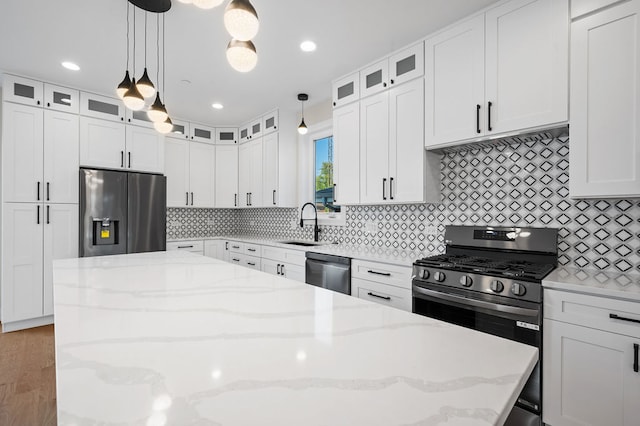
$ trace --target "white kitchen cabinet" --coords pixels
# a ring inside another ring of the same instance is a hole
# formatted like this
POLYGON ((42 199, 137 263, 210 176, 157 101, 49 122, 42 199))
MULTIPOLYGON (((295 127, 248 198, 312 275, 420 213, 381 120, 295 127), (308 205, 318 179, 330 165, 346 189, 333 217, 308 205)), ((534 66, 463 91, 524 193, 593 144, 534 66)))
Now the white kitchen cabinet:
POLYGON ((295 281, 301 282, 305 282, 305 270, 304 266, 294 265, 263 258, 261 262, 261 270, 267 273, 280 276, 291 279, 295 281))
POLYGON ((44 107, 48 109, 75 114, 79 114, 79 91, 65 87, 44 83, 44 107))
POLYGON ((237 145, 219 145, 215 147, 215 208, 231 208, 238 207, 238 162, 239 150, 237 145))
POLYGON ((382 264, 368 261, 352 260, 351 295, 363 299, 411 312, 412 308, 411 281, 412 268, 408 266, 382 264))
POLYGON ((456 141, 471 139, 483 135, 485 127, 484 86, 484 15, 480 15, 457 25, 426 40, 425 45, 425 145, 429 147, 456 141))
POLYGON ((362 299, 403 310, 408 312, 412 312, 412 296, 410 290, 403 289, 378 283, 379 282, 369 281, 353 278, 351 282, 352 288, 351 295, 362 299))
POLYGON ((380 92, 386 90, 389 84, 389 62, 386 58, 359 71, 360 81, 359 85, 361 89, 360 97, 363 98, 380 92))
POLYGON ((43 312, 44 316, 53 315, 53 275, 52 262, 57 259, 62 259, 78 257, 79 245, 78 227, 79 219, 79 209, 78 204, 44 204, 44 247, 43 254, 44 258, 43 285, 43 312))
POLYGON ((126 125, 126 164, 125 168, 132 171, 140 171, 156 173, 164 173, 164 136, 155 130, 138 126, 126 125))
POLYGON ((239 150, 239 207, 263 207, 263 190, 262 177, 263 163, 262 158, 263 154, 262 149, 262 137, 240 145, 239 150))
POLYGON ((216 147, 210 144, 190 141, 171 137, 165 139, 166 156, 165 161, 165 175, 167 179, 167 207, 193 207, 214 208, 215 174, 215 157, 216 147))
POLYGON ((3 159, 2 176, 4 202, 28 202, 47 201, 65 203, 78 203, 78 151, 79 147, 78 116, 16 104, 5 103, 3 107, 3 127, 2 135, 3 159))
POLYGON ((439 158, 436 154, 424 152, 424 87, 423 79, 418 79, 360 101, 360 202, 365 204, 382 203, 439 202, 439 158))
POLYGON ((121 169, 125 168, 126 140, 124 123, 104 120, 91 117, 80 117, 80 166, 105 168, 112 169, 121 169))
POLYGON ((232 252, 230 256, 229 262, 246 267, 252 269, 260 271, 261 269, 261 258, 232 252))
POLYGON ((262 124, 263 134, 266 135, 273 132, 278 131, 279 113, 277 109, 265 114, 262 118, 262 124))
POLYGON ((205 249, 204 240, 185 240, 183 241, 174 241, 166 243, 166 251, 185 251, 203 255, 205 249))
POLYGON ((389 80, 390 86, 396 86, 424 75, 424 43, 420 42, 414 45, 396 53, 390 56, 388 61, 389 65, 389 80))
POLYGON ((279 175, 278 177, 279 167, 279 155, 278 132, 274 133, 271 133, 263 137, 263 151, 262 155, 263 161, 263 196, 264 207, 274 207, 278 206, 278 200, 279 196, 278 185, 279 175))
POLYGON ((221 260, 226 260, 224 259, 225 247, 225 242, 221 240, 204 240, 204 256, 205 256, 221 260))
POLYGON ((189 205, 193 207, 210 208, 214 208, 215 172, 215 146, 207 143, 194 142, 190 142, 190 176, 189 180, 190 186, 189 194, 191 199, 189 205))
POLYGON ((215 140, 216 144, 227 144, 231 145, 239 143, 238 134, 238 128, 216 128, 216 138, 215 140))
POLYGON ((119 99, 94 94, 86 92, 80 92, 80 115, 103 119, 103 120, 116 121, 124 123, 125 119, 125 111, 126 109, 123 102, 119 99))
POLYGON ((333 134, 335 155, 334 164, 334 176, 335 188, 334 203, 340 205, 356 204, 360 202, 360 103, 353 103, 333 110, 333 134))
POLYGON ((262 117, 259 117, 251 122, 249 126, 249 139, 252 140, 259 138, 263 135, 263 127, 262 117))
POLYGON ((570 179, 569 186, 571 198, 624 198, 640 196, 640 95, 637 89, 640 85, 640 0, 633 0, 622 3, 575 21, 571 25, 571 97, 570 101, 571 119, 570 179))
POLYGON ((239 131, 239 140, 241 143, 249 140, 250 132, 250 123, 246 123, 246 124, 240 126, 239 131))
POLYGON ((426 93, 425 124, 426 129, 425 146, 430 149, 511 132, 546 128, 559 125, 568 120, 568 0, 512 0, 489 10, 484 14, 462 22, 426 40, 425 47, 425 71, 426 93))
POLYGON ((545 303, 543 367, 543 419, 545 423, 555 426, 599 425, 624 426, 636 425, 640 415, 640 374, 637 370, 638 348, 640 344, 640 303, 605 297, 546 289, 544 293, 545 303))
POLYGON ((172 137, 176 138, 189 139, 190 135, 190 123, 186 121, 172 119, 173 128, 171 132, 165 136, 168 137, 172 137))
POLYGON ((582 16, 595 11, 602 8, 609 6, 616 3, 620 3, 626 0, 582 0, 578 1, 571 1, 571 19, 575 19, 582 16))
POLYGON ((154 124, 148 116, 147 112, 145 109, 137 111, 129 110, 131 109, 126 109, 125 114, 125 123, 144 127, 154 129, 154 124))
POLYGON ((213 144, 216 140, 216 129, 211 127, 194 123, 190 123, 190 140, 200 142, 209 143, 213 144))
POLYGON ((332 87, 333 108, 337 108, 347 104, 358 100, 360 96, 359 76, 359 72, 356 72, 333 82, 332 87))
POLYGON ((9 74, 4 74, 3 83, 3 100, 11 102, 19 103, 31 106, 42 106, 43 104, 44 85, 42 82, 9 74))

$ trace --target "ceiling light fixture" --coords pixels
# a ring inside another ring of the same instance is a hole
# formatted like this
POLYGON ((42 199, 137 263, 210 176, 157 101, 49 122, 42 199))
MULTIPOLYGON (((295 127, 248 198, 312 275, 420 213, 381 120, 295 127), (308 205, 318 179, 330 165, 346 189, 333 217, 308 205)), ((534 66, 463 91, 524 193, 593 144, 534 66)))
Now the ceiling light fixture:
MULTIPOLYGON (((161 100, 160 95, 160 79, 159 75, 160 65, 160 36, 159 38, 160 30, 160 22, 159 15, 157 15, 156 30, 157 28, 157 42, 156 46, 157 60, 157 72, 156 79, 158 83, 158 90, 156 94, 156 99, 147 112, 147 115, 151 121, 155 123, 160 122, 164 122, 168 118, 168 114, 164 105, 161 100)), ((166 89, 163 82, 162 87, 166 89)))
POLYGON ((313 41, 307 40, 308 41, 303 41, 300 45, 300 49, 305 52, 312 52, 316 50, 317 46, 313 41))
MULTIPOLYGON (((123 97, 123 101, 126 107, 132 110, 136 111, 140 110, 144 107, 145 103, 143 96, 140 93, 138 89, 134 77, 131 84, 129 88, 125 93, 123 97)), ((134 21, 133 26, 134 30, 133 57, 133 72, 135 76, 135 27, 136 23, 135 16, 135 7, 134 9, 134 21)))
POLYGON ((127 30, 126 37, 127 45, 126 49, 127 53, 126 62, 126 68, 125 77, 117 87, 116 92, 119 98, 123 101, 124 96, 130 87, 131 85, 131 81, 129 73, 129 55, 130 57, 129 50, 129 31, 130 27, 129 18, 129 14, 130 6, 127 1, 127 30))
POLYGON ((65 61, 60 64, 63 66, 63 67, 69 70, 75 71, 79 71, 80 69, 80 67, 76 64, 72 62, 66 61, 65 61))
POLYGON ((235 40, 246 41, 253 39, 259 31, 259 20, 255 9, 249 0, 232 0, 225 9, 224 18, 224 23, 225 27, 229 33, 235 40))
POLYGON ((308 129, 304 121, 304 102, 308 100, 308 95, 303 93, 297 95, 298 100, 301 102, 302 109, 301 118, 302 116, 301 122, 298 128, 298 134, 303 135, 307 134, 308 130, 308 129))
POLYGON ((193 4, 198 7, 202 9, 211 9, 220 5, 224 0, 192 0, 193 4))
POLYGON ((235 70, 243 73, 251 71, 257 65, 257 54, 255 46, 251 41, 242 41, 233 39, 228 43, 226 54, 228 61, 235 70))
POLYGON ((223 105, 219 103, 213 103, 212 106, 212 108, 220 110, 221 109, 223 109, 223 105))
MULTIPOLYGON (((162 121, 158 121, 154 122, 154 127, 159 133, 163 134, 167 134, 172 131, 174 127, 172 121, 169 116, 163 103, 162 107, 167 114, 166 119, 162 121)), ((165 66, 166 61, 165 50, 165 32, 166 28, 165 21, 165 17, 163 14, 162 21, 162 77, 162 87, 165 91, 165 101, 166 99, 166 82, 165 75, 166 77, 165 66)))
POLYGON ((177 0, 180 2, 186 4, 190 4, 194 1, 192 0, 177 0))
POLYGON ((147 68, 147 12, 145 12, 144 19, 145 24, 144 27, 144 59, 145 61, 143 74, 140 78, 137 83, 137 88, 144 98, 150 98, 157 92, 153 84, 148 75, 147 68))

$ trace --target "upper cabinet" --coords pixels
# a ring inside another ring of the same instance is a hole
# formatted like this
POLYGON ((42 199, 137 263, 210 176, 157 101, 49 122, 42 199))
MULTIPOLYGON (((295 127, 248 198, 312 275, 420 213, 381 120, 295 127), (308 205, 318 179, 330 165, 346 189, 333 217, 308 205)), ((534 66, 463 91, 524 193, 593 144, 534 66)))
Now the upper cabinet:
POLYGON ((125 114, 125 119, 126 123, 149 128, 154 128, 154 124, 148 116, 146 110, 135 111, 126 109, 125 114))
POLYGON ((80 92, 80 114, 84 116, 93 117, 113 121, 125 122, 125 105, 117 98, 107 97, 86 92, 80 92))
POLYGON ((332 92, 333 106, 334 108, 342 106, 359 99, 360 95, 359 84, 359 73, 357 72, 334 82, 332 86, 332 92))
POLYGON ((506 133, 537 129, 561 124, 568 120, 568 79, 569 9, 567 0, 513 0, 491 9, 484 14, 469 19, 427 39, 425 45, 425 78, 426 86, 425 125, 426 129, 425 144, 427 148, 437 148, 506 133))
POLYGON ((165 136, 169 137, 185 139, 189 139, 190 135, 190 123, 185 121, 172 119, 173 127, 172 132, 171 132, 165 136))
POLYGON ((640 196, 640 91, 640 0, 631 0, 574 21, 571 25, 571 93, 570 104, 571 116, 570 183, 570 196, 580 198, 623 198, 640 196))
POLYGON ((333 110, 333 136, 335 144, 335 154, 334 165, 335 169, 334 178, 335 195, 334 196, 334 203, 342 205, 355 204, 360 203, 360 103, 356 102, 333 110))
POLYGON ((216 128, 216 138, 215 140, 216 144, 227 144, 231 145, 239 143, 238 134, 238 130, 235 128, 216 128))
POLYGON ((44 85, 44 108, 76 114, 79 114, 79 91, 46 83, 44 85))
POLYGON ((424 46, 423 41, 394 54, 388 59, 389 67, 388 73, 390 86, 398 85, 419 77, 424 76, 424 46))
POLYGON ((215 143, 216 139, 216 131, 214 128, 194 123, 190 123, 190 139, 197 142, 211 143, 211 144, 215 143))
POLYGON ((264 135, 274 132, 278 130, 278 110, 274 110, 266 114, 262 118, 262 126, 264 135))
POLYGON ((8 74, 5 74, 3 82, 3 100, 33 106, 43 106, 44 85, 42 82, 8 74))

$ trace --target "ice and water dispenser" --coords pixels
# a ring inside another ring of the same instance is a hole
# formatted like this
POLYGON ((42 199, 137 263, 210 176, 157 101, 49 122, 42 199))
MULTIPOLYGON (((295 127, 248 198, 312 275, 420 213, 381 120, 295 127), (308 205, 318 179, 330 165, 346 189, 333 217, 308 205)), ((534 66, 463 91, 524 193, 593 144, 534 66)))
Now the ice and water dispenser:
POLYGON ((114 245, 119 244, 119 231, 120 220, 113 220, 109 218, 93 218, 93 245, 114 245))

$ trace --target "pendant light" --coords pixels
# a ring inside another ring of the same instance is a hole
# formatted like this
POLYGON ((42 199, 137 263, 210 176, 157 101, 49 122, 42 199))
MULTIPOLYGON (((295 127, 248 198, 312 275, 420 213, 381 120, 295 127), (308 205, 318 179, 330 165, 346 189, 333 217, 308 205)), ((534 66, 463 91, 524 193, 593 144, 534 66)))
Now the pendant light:
MULTIPOLYGON (((163 134, 167 134, 173 130, 173 124, 165 108, 164 104, 162 104, 162 108, 167 115, 165 120, 159 121, 154 122, 154 127, 159 133, 163 134)), ((166 98, 166 80, 165 65, 166 61, 165 52, 165 18, 163 14, 162 25, 162 30, 163 36, 162 47, 163 51, 162 58, 162 87, 165 91, 165 100, 166 98)), ((159 100, 159 97, 156 99, 159 100)))
POLYGON ((145 64, 143 74, 137 83, 137 88, 144 98, 150 98, 155 94, 156 90, 153 84, 148 75, 147 68, 147 13, 145 10, 145 16, 144 23, 145 21, 144 32, 145 33, 144 40, 144 56, 145 64))
POLYGON ((160 80, 159 76, 160 68, 160 41, 159 43, 160 24, 159 15, 157 15, 157 22, 156 26, 157 32, 157 43, 156 47, 157 59, 157 74, 156 79, 159 85, 155 100, 147 112, 147 114, 150 120, 155 123, 158 122, 164 122, 168 118, 168 114, 164 105, 162 104, 160 96, 160 80))
POLYGON ((193 4, 198 7, 202 9, 211 9, 220 5, 224 0, 192 0, 193 4))
POLYGON ((236 71, 243 72, 248 72, 255 68, 257 61, 257 54, 255 46, 251 41, 243 41, 232 39, 228 45, 226 53, 227 59, 230 64, 236 71))
POLYGON ((235 40, 246 41, 253 39, 258 32, 259 28, 259 22, 256 10, 248 0, 232 0, 225 9, 224 18, 224 23, 225 27, 229 33, 235 40))
MULTIPOLYGON (((132 110, 136 111, 140 110, 145 106, 145 102, 143 97, 138 90, 136 85, 135 78, 134 78, 130 87, 125 93, 123 97, 123 101, 126 107, 132 110)), ((134 23, 133 64, 133 72, 135 76, 135 28, 136 24, 135 15, 135 7, 134 9, 134 23)))
POLYGON ((308 95, 302 93, 297 95, 297 97, 300 102, 301 100, 302 109, 302 113, 301 115, 302 119, 300 124, 298 128, 298 134, 303 135, 307 134, 308 130, 308 129, 304 121, 304 102, 308 100, 308 95))
POLYGON ((192 0, 177 0, 180 2, 186 4, 191 4, 192 2, 192 0))
POLYGON ((126 70, 124 79, 120 83, 117 87, 116 92, 118 97, 122 100, 125 94, 131 85, 131 80, 129 74, 129 24, 129 12, 130 6, 128 1, 127 4, 127 31, 126 35, 127 47, 126 70))
POLYGON ((173 125, 171 119, 167 116, 166 120, 161 122, 158 122, 154 123, 154 126, 155 130, 162 134, 167 134, 173 130, 173 125))

